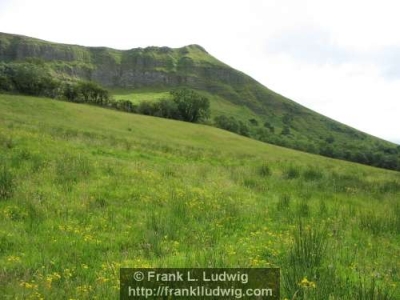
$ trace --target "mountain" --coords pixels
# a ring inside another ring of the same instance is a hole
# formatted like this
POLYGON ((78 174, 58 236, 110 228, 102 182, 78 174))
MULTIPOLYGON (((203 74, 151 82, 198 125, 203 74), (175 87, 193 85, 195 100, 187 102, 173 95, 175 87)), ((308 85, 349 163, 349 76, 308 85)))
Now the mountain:
POLYGON ((3 67, 11 64, 28 63, 44 65, 55 78, 68 81, 75 80, 89 80, 97 82, 118 94, 156 92, 162 95, 176 87, 188 87, 196 90, 210 98, 213 117, 224 115, 235 118, 247 127, 247 135, 259 140, 322 155, 348 160, 390 169, 400 169, 400 149, 397 145, 377 138, 330 119, 302 106, 295 102, 272 91, 245 74, 228 66, 215 58, 199 45, 191 45, 176 49, 165 47, 152 47, 132 49, 123 51, 104 47, 87 47, 54 43, 23 36, 0 33, 0 60, 3 67))

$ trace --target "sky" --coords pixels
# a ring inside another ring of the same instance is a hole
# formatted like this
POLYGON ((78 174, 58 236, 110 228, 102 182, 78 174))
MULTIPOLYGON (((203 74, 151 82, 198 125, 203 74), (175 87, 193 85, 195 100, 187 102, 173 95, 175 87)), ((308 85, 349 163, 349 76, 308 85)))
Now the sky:
POLYGON ((378 137, 400 144, 400 35, 398 31, 400 27, 400 1, 394 0, 364 1, 354 0, 134 0, 129 1, 117 0, 110 1, 72 0, 65 1, 45 0, 0 0, 0 32, 20 34, 55 42, 94 46, 104 46, 120 49, 153 46, 180 47, 191 44, 199 44, 212 55, 229 65, 249 75, 270 89, 326 116, 378 137))

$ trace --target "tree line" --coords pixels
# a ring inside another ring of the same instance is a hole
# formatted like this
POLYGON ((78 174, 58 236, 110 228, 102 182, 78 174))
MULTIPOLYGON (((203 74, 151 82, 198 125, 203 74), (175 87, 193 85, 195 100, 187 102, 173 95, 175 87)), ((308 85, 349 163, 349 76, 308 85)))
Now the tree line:
POLYGON ((17 93, 28 95, 50 97, 77 103, 86 103, 116 109, 122 111, 173 119, 189 122, 199 122, 208 119, 210 114, 210 104, 209 99, 192 90, 184 88, 172 90, 169 97, 157 102, 150 102, 144 101, 136 105, 128 100, 121 100, 117 101, 112 98, 107 90, 96 83, 91 81, 75 80, 71 80, 67 81, 59 79, 53 74, 51 69, 41 60, 32 59, 27 61, 14 63, 0 63, 0 91, 4 92, 17 93))

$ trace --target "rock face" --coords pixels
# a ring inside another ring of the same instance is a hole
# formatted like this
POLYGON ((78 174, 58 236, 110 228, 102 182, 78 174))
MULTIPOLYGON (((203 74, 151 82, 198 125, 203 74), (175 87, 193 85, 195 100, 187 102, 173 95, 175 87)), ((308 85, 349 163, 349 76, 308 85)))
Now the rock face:
POLYGON ((106 87, 134 88, 149 87, 165 87, 169 89, 183 85, 188 87, 207 91, 242 106, 246 106, 255 112, 273 116, 267 106, 272 106, 276 109, 287 110, 284 105, 298 108, 292 101, 275 94, 248 76, 226 65, 207 53, 201 46, 193 45, 175 49, 166 47, 156 47, 138 48, 125 51, 102 47, 87 47, 54 43, 23 36, 0 33, 0 62, 12 62, 32 59, 37 60, 49 66, 56 76, 68 79, 82 79, 95 81, 106 87))
POLYGON ((53 70, 58 73, 73 77, 96 81, 105 86, 112 87, 124 87, 135 88, 149 86, 175 86, 183 84, 200 88, 207 88, 210 83, 221 82, 225 84, 242 84, 249 80, 247 76, 228 67, 211 56, 201 47, 197 45, 192 45, 177 49, 173 49, 166 47, 151 47, 134 49, 123 51, 107 48, 97 48, 58 44, 21 36, 0 33, 0 61, 21 61, 32 58, 39 59, 51 65, 53 70))

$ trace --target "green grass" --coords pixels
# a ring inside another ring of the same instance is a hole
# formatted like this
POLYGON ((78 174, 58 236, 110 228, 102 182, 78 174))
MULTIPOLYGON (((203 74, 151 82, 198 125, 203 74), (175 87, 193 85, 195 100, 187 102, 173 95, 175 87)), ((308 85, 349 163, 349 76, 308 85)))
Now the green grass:
POLYGON ((282 298, 295 299, 399 299, 400 263, 399 215, 400 173, 320 157, 266 144, 211 127, 118 112, 101 108, 40 98, 0 95, 0 293, 4 299, 118 299, 119 267, 280 267, 282 276, 282 298))
POLYGON ((121 89, 116 89, 112 91, 113 97, 116 100, 128 100, 135 104, 139 104, 140 102, 147 101, 153 102, 154 101, 158 101, 162 99, 170 97, 169 96, 169 91, 150 91, 152 92, 145 90, 136 91, 138 90, 132 91, 121 89))

